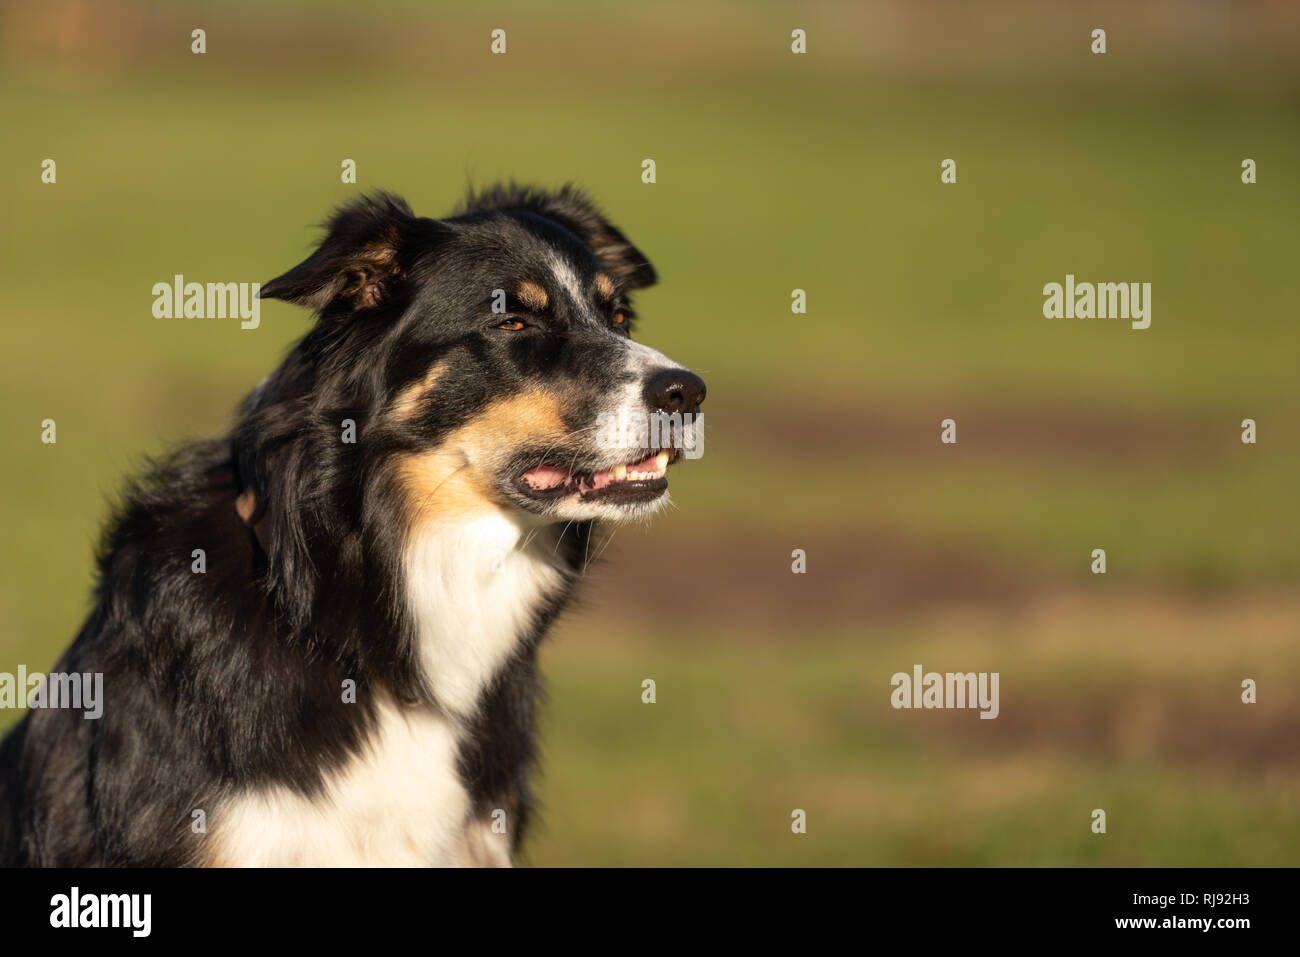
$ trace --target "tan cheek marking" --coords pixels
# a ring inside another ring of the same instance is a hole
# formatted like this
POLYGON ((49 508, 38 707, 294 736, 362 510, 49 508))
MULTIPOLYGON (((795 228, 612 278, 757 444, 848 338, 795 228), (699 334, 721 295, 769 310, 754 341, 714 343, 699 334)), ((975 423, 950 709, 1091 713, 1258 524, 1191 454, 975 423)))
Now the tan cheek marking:
POLYGON ((452 440, 479 460, 530 443, 553 443, 564 437, 569 430, 565 427, 559 395, 541 390, 531 390, 490 404, 481 414, 457 431, 452 440))
POLYGON ((430 367, 425 376, 409 385, 401 391, 393 401, 390 407, 393 417, 399 421, 405 421, 411 418, 419 411, 421 401, 435 385, 442 371, 442 363, 436 363, 430 367))
POLYGON ((595 285, 598 292, 604 299, 613 299, 615 294, 615 287, 613 282, 610 277, 603 273, 598 273, 595 278, 595 285))
POLYGON ((557 445, 569 432, 563 423, 560 398, 552 393, 535 390, 493 403, 474 419, 450 435, 439 448, 402 457, 397 466, 397 481, 406 499, 409 519, 416 524, 432 520, 471 516, 508 507, 493 485, 495 465, 515 449, 528 444, 557 445))
POLYGON ((547 307, 549 299, 546 291, 539 284, 529 281, 525 281, 519 285, 516 291, 516 296, 531 310, 539 311, 547 307))
POLYGON ((479 485, 478 477, 467 468, 463 456, 441 449, 405 456, 398 463, 396 477, 406 504, 408 521, 417 526, 435 520, 466 518, 500 509, 501 504, 479 485))

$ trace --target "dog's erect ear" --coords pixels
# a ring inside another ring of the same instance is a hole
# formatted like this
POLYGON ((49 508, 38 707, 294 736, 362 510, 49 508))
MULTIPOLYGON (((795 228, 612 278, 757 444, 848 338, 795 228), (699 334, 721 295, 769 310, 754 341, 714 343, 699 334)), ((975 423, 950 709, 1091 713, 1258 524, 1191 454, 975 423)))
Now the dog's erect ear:
POLYGON ((480 192, 471 192, 462 207, 462 211, 523 209, 544 216, 555 221, 577 235, 592 252, 601 268, 628 290, 651 286, 658 280, 655 270, 648 260, 599 210, 579 189, 568 184, 553 192, 523 187, 510 183, 492 186, 480 192))
POLYGON ((403 271, 403 248, 416 220, 407 202, 391 194, 380 193, 359 199, 339 209, 325 225, 327 234, 320 247, 304 261, 261 287, 260 298, 278 298, 320 311, 342 297, 351 308, 370 308, 386 300, 403 271))

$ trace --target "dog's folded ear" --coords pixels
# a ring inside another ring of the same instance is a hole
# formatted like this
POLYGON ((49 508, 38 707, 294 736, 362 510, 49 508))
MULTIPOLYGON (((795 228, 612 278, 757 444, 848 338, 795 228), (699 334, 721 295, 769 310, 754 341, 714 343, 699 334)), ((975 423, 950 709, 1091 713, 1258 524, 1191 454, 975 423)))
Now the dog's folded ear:
POLYGON ((259 297, 280 299, 320 311, 341 298, 350 309, 371 308, 389 299, 403 272, 403 250, 416 219, 406 201, 390 194, 379 193, 355 201, 339 209, 325 225, 327 235, 318 249, 304 261, 261 287, 259 297))
POLYGON ((519 186, 513 183, 498 184, 477 192, 471 191, 462 207, 462 211, 522 209, 547 217, 574 233, 591 250, 602 270, 618 281, 624 289, 630 290, 652 286, 657 280, 656 271, 643 253, 638 249, 608 220, 582 191, 569 183, 554 192, 519 186))

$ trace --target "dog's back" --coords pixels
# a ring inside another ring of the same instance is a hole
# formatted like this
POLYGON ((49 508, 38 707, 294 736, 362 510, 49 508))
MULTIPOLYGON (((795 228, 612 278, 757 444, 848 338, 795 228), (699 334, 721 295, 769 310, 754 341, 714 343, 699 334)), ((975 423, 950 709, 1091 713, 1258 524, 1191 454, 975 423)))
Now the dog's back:
POLYGON ((89 758, 90 729, 76 724, 89 725, 78 712, 51 709, 31 712, 0 741, 0 866, 97 866, 103 863, 91 823, 87 770, 89 758))
POLYGON ((184 848, 185 816, 208 789, 197 769, 203 760, 182 717, 193 703, 180 703, 181 685, 194 689, 185 630, 216 637, 228 606, 221 593, 233 590, 227 578, 241 563, 219 544, 241 530, 237 518, 229 518, 224 535, 212 527, 211 516, 234 494, 229 441, 192 443, 155 467, 129 487, 122 507, 109 526, 99 556, 95 603, 75 640, 54 666, 51 673, 78 678, 100 675, 109 702, 100 701, 102 714, 88 717, 86 709, 51 701, 49 706, 33 707, 0 742, 0 863, 10 866, 178 865, 191 859, 184 848), (190 574, 187 559, 196 540, 222 559, 224 575, 190 574))

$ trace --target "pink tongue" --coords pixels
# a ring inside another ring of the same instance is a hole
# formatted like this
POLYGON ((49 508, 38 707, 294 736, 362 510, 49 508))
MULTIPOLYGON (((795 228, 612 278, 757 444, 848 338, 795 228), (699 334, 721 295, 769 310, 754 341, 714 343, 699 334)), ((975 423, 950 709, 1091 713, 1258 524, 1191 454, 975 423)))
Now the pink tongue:
POLYGON ((646 459, 634 464, 630 464, 628 467, 630 471, 637 471, 641 472, 648 471, 654 471, 656 468, 656 459, 657 453, 655 453, 646 458, 646 459))
POLYGON ((540 466, 526 472, 523 477, 534 490, 546 490, 555 488, 565 484, 569 477, 569 473, 563 470, 548 466, 540 466))

